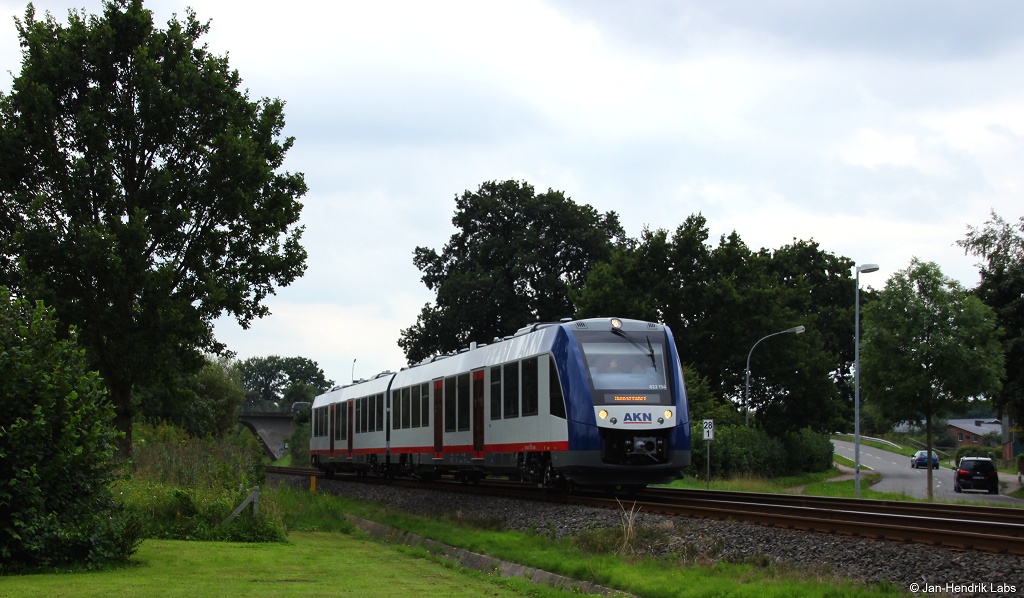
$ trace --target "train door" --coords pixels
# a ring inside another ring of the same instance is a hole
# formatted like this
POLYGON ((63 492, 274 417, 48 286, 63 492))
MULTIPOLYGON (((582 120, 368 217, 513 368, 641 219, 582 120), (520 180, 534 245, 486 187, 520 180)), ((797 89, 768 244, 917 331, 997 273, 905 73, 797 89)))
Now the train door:
POLYGON ((481 369, 476 371, 472 372, 472 411, 473 459, 484 459, 484 397, 485 381, 484 370, 481 369))
POLYGON ((443 408, 444 392, 444 379, 438 379, 433 381, 434 390, 433 394, 434 402, 434 459, 443 459, 444 414, 443 408))

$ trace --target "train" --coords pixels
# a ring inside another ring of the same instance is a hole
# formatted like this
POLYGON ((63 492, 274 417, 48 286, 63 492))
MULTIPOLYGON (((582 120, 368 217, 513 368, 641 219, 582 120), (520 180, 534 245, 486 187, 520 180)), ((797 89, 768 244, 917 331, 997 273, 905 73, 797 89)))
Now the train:
POLYGON ((311 411, 310 457, 313 466, 329 477, 339 472, 432 480, 444 476, 475 484, 488 477, 526 481, 545 488, 564 489, 596 487, 632 491, 676 480, 691 461, 691 431, 682 366, 671 330, 663 324, 622 318, 594 318, 531 324, 488 344, 473 344, 458 353, 437 356, 396 372, 390 371, 331 390, 314 398, 311 411))

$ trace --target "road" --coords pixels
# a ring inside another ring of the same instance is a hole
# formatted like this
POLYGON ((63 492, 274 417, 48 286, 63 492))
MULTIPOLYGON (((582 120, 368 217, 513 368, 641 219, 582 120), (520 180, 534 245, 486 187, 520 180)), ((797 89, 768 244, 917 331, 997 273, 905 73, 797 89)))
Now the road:
MULTIPOLYGON (((869 488, 874 491, 892 493, 901 493, 914 498, 927 498, 927 480, 928 470, 923 468, 916 469, 910 467, 910 458, 896 453, 883 450, 862 444, 860 448, 862 471, 863 476, 866 467, 881 475, 881 480, 869 488)), ((1019 504, 1023 501, 1004 495, 991 495, 984 491, 966 491, 956 494, 953 489, 953 472, 947 465, 932 470, 933 496, 935 500, 952 501, 961 500, 1007 506, 1013 503, 1019 504)), ((854 460, 854 443, 834 440, 835 454, 854 460)), ((1000 474, 1000 481, 1006 483, 1003 488, 1004 493, 1008 487, 1011 491, 1018 487, 1016 475, 1000 474)), ((862 490, 869 487, 862 476, 862 490)))

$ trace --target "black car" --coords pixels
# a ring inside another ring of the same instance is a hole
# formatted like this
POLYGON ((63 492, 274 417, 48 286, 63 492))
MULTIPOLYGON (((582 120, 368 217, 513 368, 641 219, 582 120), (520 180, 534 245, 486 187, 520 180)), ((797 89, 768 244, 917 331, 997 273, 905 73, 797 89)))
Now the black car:
POLYGON ((988 458, 974 457, 966 457, 961 459, 955 472, 954 491, 961 492, 966 489, 977 489, 986 490, 991 494, 999 493, 999 482, 997 470, 992 460, 988 458))

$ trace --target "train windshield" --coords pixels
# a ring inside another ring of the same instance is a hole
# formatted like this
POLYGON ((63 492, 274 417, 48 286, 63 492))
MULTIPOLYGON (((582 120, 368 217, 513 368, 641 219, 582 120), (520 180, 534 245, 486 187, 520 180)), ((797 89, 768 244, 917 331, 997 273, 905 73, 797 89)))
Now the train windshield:
POLYGON ((663 335, 652 337, 641 334, 631 338, 621 337, 605 332, 598 333, 576 333, 595 395, 595 400, 609 404, 627 401, 649 403, 661 403, 669 398, 663 335))

